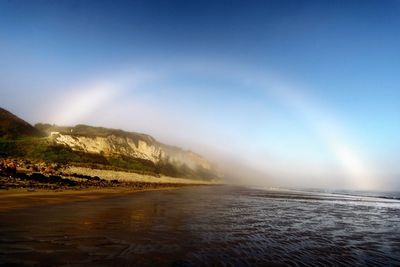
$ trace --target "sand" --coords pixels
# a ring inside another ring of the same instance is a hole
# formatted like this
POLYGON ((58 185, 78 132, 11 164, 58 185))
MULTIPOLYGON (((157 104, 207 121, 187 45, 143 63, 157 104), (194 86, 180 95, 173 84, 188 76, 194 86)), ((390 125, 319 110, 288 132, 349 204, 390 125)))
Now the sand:
POLYGON ((26 208, 34 206, 81 201, 85 201, 102 198, 120 196, 137 192, 160 190, 170 190, 178 188, 180 186, 165 186, 157 188, 135 189, 127 187, 103 188, 74 189, 56 190, 47 190, 37 189, 33 190, 23 189, 16 189, 0 190, 0 212, 7 212, 15 209, 26 208))
POLYGON ((206 185, 215 184, 221 184, 221 181, 212 181, 198 180, 183 178, 178 178, 166 176, 162 175, 159 177, 148 175, 140 174, 132 172, 118 171, 112 170, 94 169, 85 167, 69 166, 62 171, 65 173, 71 174, 76 173, 83 174, 91 176, 97 176, 103 179, 108 180, 117 180, 127 182, 135 182, 158 183, 166 183, 189 184, 202 184, 206 185))

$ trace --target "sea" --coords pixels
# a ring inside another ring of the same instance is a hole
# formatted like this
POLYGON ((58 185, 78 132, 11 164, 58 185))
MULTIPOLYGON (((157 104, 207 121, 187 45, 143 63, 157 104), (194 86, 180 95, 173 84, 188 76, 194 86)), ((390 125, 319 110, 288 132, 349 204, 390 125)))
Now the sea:
POLYGON ((9 211, 0 213, 0 266, 216 266, 400 266, 400 192, 335 191, 255 188, 232 186, 196 186, 169 190, 151 191, 85 201, 43 205, 9 211))

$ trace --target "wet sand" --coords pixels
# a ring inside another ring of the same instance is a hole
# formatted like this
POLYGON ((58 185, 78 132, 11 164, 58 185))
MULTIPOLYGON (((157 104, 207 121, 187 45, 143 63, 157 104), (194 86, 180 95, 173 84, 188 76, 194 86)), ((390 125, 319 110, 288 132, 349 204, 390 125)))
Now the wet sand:
POLYGON ((301 192, 284 192, 224 186, 197 186, 168 190, 148 191, 76 202, 56 203, 17 209, 0 213, 0 265, 9 266, 220 266, 400 266, 400 201, 370 198, 301 192))
POLYGON ((103 198, 121 196, 128 194, 131 194, 144 191, 165 190, 172 190, 180 187, 177 186, 169 186, 167 185, 159 188, 134 189, 127 187, 101 188, 71 189, 50 190, 36 189, 32 190, 22 189, 18 189, 0 190, 0 212, 5 212, 17 209, 26 208, 34 206, 45 206, 50 204, 65 203, 70 202, 85 201, 103 198))

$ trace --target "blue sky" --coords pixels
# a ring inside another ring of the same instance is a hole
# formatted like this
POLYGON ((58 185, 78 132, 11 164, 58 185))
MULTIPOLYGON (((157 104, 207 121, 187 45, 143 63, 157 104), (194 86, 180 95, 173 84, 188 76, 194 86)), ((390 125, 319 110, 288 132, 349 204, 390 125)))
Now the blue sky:
POLYGON ((400 1, 51 1, 0 1, 0 105, 33 122, 46 121, 62 124, 86 123, 146 132, 165 142, 170 142, 210 155, 221 155, 234 158, 245 165, 267 174, 266 182, 275 177, 285 185, 375 188, 400 188, 398 163, 400 147, 400 1))

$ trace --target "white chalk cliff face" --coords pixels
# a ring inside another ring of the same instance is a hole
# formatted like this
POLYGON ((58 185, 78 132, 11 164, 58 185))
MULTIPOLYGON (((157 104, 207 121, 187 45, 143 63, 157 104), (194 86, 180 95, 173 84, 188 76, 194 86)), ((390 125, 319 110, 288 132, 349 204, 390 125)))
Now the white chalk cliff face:
POLYGON ((52 140, 58 144, 65 145, 69 147, 73 150, 91 153, 95 153, 105 155, 105 156, 118 155, 149 160, 155 163, 162 161, 167 161, 175 165, 185 165, 194 170, 200 167, 204 169, 210 170, 212 165, 204 158, 190 151, 185 151, 179 148, 173 147, 158 143, 151 137, 146 140, 142 140, 137 138, 131 138, 128 136, 120 136, 113 134, 102 136, 89 136, 74 134, 55 132, 51 132, 50 137, 51 135, 52 140))
POLYGON ((136 143, 129 138, 112 135, 104 137, 97 137, 99 136, 92 137, 53 133, 52 138, 56 143, 68 146, 72 149, 75 150, 91 153, 95 153, 107 155, 121 155, 149 160, 153 162, 157 162, 166 156, 163 150, 159 147, 153 145, 149 145, 145 142, 141 140, 136 143))

